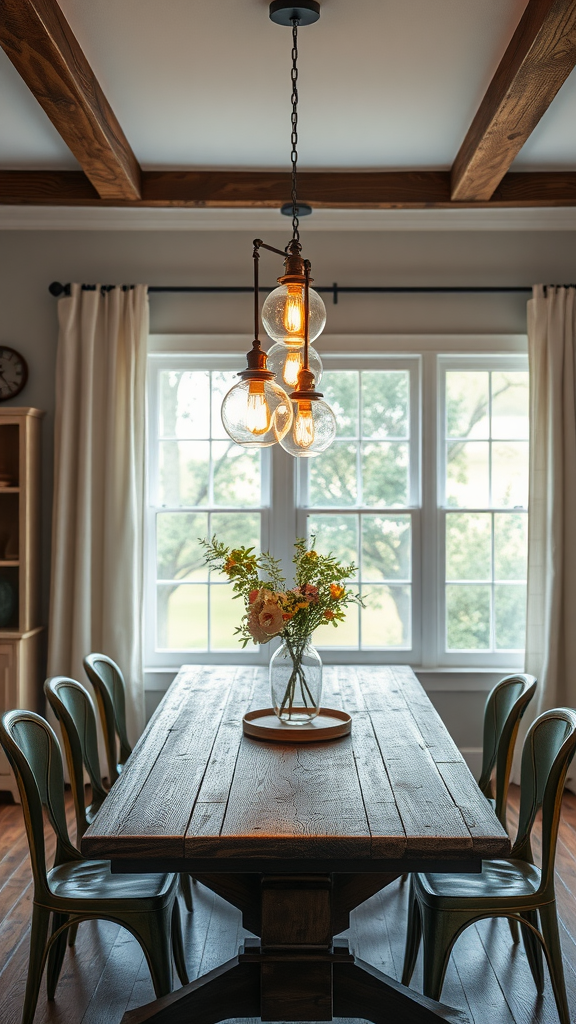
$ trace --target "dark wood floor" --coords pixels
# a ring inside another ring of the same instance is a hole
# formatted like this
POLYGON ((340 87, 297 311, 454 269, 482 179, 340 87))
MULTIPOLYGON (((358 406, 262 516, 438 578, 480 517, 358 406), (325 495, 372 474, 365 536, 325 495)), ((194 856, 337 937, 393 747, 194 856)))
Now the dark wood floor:
MULTIPOLYGON (((80 928, 75 949, 67 953, 55 1002, 48 1003, 43 985, 34 1024, 118 1024, 125 1010, 151 1000, 153 992, 145 960, 134 938, 110 922, 84 923, 80 928)), ((469 929, 456 944, 443 993, 443 1001, 468 1011, 473 1024, 558 1024, 549 984, 544 998, 537 997, 521 946, 512 946, 506 922, 494 920, 469 929)), ((31 875, 20 807, 0 804, 0 1024, 19 1024, 26 976, 32 892, 31 875)), ((405 900, 407 887, 395 883, 355 911, 349 937, 356 954, 395 977, 400 976, 405 932, 405 900)), ((243 933, 238 912, 205 888, 195 886, 195 914, 184 915, 190 979, 212 969, 235 953, 243 933)), ((557 860, 557 891, 569 1002, 576 1021, 576 796, 566 794, 557 860)), ((510 822, 515 823, 518 792, 512 788, 510 822)), ((413 983, 419 989, 421 980, 419 963, 413 983)), ((71 828, 73 815, 69 797, 68 810, 71 828)))

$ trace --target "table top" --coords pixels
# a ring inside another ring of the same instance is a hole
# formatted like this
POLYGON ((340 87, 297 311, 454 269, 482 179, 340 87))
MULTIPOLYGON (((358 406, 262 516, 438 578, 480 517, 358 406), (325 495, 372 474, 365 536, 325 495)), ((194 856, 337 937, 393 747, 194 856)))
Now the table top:
POLYGON ((82 840, 82 850, 88 857, 106 857, 121 865, 123 861, 154 862, 170 869, 208 865, 256 871, 288 863, 318 870, 382 870, 384 863, 414 869, 429 865, 477 864, 484 858, 508 855, 509 840, 412 670, 406 666, 325 666, 322 706, 346 709, 353 718, 351 735, 331 741, 300 745, 265 742, 242 735, 242 717, 247 710, 270 705, 266 668, 248 666, 183 666, 158 708, 99 813, 82 840))

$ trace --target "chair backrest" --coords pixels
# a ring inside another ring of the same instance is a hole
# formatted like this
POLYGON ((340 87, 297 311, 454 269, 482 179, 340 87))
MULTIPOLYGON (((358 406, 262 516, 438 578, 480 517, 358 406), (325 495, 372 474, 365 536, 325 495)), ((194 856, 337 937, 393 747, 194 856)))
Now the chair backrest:
POLYGON ((111 658, 99 653, 91 653, 83 659, 84 668, 95 691, 104 734, 110 778, 110 784, 118 778, 118 767, 124 764, 131 752, 131 747, 128 741, 126 729, 125 690, 124 678, 119 667, 111 658), (116 735, 119 741, 120 749, 118 756, 116 735))
POLYGON ((45 680, 44 692, 53 711, 60 724, 75 804, 78 836, 84 835, 88 824, 84 785, 84 768, 88 775, 92 791, 91 813, 96 812, 105 799, 107 794, 102 782, 98 754, 98 746, 95 708, 89 693, 80 683, 68 677, 58 676, 45 680))
POLYGON ((542 714, 530 727, 525 740, 522 754, 519 823, 516 839, 510 857, 533 862, 530 837, 536 815, 542 807, 542 855, 540 892, 549 898, 553 898, 554 888, 554 863, 563 792, 567 771, 576 749, 576 711, 561 707, 542 714))
POLYGON ((506 804, 513 754, 520 721, 535 692, 537 683, 535 677, 527 674, 516 674, 504 678, 493 688, 487 699, 484 716, 483 757, 481 776, 478 784, 483 793, 489 798, 495 797, 495 811, 504 828, 506 828, 506 804), (492 773, 496 765, 496 793, 493 792, 492 773))
POLYGON ((61 751, 55 734, 50 725, 38 715, 30 711, 14 710, 5 713, 0 723, 0 742, 15 774, 21 798, 30 852, 34 881, 35 899, 49 898, 44 831, 44 808, 57 839, 54 865, 83 859, 70 840, 67 827, 64 797, 64 781, 61 751))

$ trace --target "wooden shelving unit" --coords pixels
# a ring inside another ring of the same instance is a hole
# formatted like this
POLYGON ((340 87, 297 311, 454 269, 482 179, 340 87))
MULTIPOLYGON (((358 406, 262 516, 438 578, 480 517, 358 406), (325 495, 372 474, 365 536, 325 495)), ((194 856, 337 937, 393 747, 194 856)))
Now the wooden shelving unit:
MULTIPOLYGON (((12 615, 0 629, 0 715, 10 708, 41 710, 44 663, 45 630, 40 621, 40 461, 41 419, 44 414, 38 408, 0 407, 0 580, 8 580, 14 596, 12 615)), ((18 799, 17 787, 4 754, 0 749, 0 790, 8 790, 18 799)))

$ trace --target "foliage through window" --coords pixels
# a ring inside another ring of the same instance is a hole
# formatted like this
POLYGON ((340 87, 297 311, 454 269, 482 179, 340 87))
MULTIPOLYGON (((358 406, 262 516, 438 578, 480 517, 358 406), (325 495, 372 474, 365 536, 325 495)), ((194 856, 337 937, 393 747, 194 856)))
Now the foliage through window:
POLYGON ((451 651, 523 651, 525 639, 526 574, 528 484, 528 373, 515 370, 448 369, 445 373, 444 500, 445 514, 445 598, 446 650, 451 651))
POLYGON ((146 664, 164 666, 190 661, 268 661, 269 647, 240 649, 235 632, 242 611, 224 577, 206 568, 198 539, 216 534, 225 544, 253 546, 281 557, 288 577, 293 542, 297 536, 315 536, 317 549, 358 566, 352 585, 362 594, 365 608, 350 607, 344 624, 321 627, 314 638, 324 660, 408 662, 414 664, 520 667, 524 643, 526 584, 528 436, 528 376, 524 357, 491 355, 426 355, 326 357, 321 389, 337 415, 338 432, 333 447, 315 459, 295 461, 277 446, 260 452, 239 448, 227 437, 220 420, 221 399, 234 382, 237 356, 159 355, 150 356, 146 586, 146 664))
POLYGON ((322 380, 322 389, 335 412, 338 425, 337 439, 329 450, 312 461, 302 482, 303 504, 307 509, 307 535, 317 537, 316 546, 324 553, 331 551, 342 561, 354 561, 359 568, 355 581, 363 598, 365 608, 349 608, 346 623, 335 630, 323 626, 315 638, 317 643, 334 647, 410 649, 412 645, 411 601, 412 527, 410 506, 416 503, 412 490, 411 464, 417 459, 418 445, 411 442, 410 378, 415 369, 327 371, 322 380))

